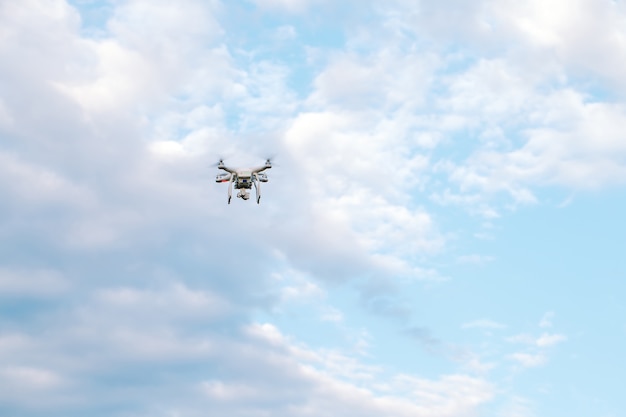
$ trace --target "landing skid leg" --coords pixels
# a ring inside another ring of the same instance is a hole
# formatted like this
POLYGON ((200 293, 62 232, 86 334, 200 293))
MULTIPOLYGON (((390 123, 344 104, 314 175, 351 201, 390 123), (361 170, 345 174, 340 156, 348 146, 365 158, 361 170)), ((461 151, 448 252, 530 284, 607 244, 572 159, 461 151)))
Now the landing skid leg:
POLYGON ((260 204, 261 192, 260 182, 258 178, 255 173, 255 178, 254 183, 256 191, 256 196, 257 204, 260 204))

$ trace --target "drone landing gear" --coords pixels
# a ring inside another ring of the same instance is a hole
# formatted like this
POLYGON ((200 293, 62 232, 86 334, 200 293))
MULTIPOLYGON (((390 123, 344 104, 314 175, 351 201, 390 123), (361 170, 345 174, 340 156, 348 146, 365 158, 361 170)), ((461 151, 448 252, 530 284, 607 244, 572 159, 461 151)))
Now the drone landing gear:
POLYGON ((256 173, 254 179, 254 184, 256 192, 256 198, 257 204, 260 204, 261 193, 260 182, 256 173))

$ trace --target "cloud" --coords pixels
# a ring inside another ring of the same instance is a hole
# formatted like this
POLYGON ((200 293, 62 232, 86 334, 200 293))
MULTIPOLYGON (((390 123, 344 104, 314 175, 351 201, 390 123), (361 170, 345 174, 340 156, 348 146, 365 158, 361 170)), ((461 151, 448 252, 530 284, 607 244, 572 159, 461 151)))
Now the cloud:
POLYGON ((510 354, 509 358, 515 361, 525 368, 530 368, 537 367, 543 365, 547 362, 546 356, 542 353, 533 354, 529 353, 523 353, 519 352, 519 353, 510 354))
POLYGON ((548 347, 553 346, 568 339, 566 336, 559 334, 552 334, 544 333, 535 342, 538 347, 548 347))
POLYGON ((498 415, 500 417, 532 417, 536 415, 533 410, 532 404, 530 400, 518 396, 514 396, 508 400, 508 401, 502 408, 498 415))
POLYGON ((535 1, 522 5, 515 5, 510 1, 501 10, 503 18, 510 22, 515 30, 534 47, 552 51, 552 55, 570 68, 590 72, 602 78, 613 86, 624 87, 623 81, 617 76, 617 72, 624 69, 626 61, 623 49, 624 29, 620 24, 625 12, 623 5, 607 1, 596 2, 587 0, 577 1, 573 4, 558 0, 554 0, 548 5, 535 1))
MULTIPOLYGON (((126 309, 119 311, 119 297, 111 298, 109 292, 95 307, 84 307, 79 315, 56 322, 52 333, 33 336, 29 348, 11 352, 13 359, 34 365, 5 369, 0 376, 26 382, 30 388, 17 391, 21 394, 10 399, 11 408, 25 410, 29 400, 23 395, 34 390, 49 390, 55 394, 43 396, 39 404, 54 413, 73 409, 69 403, 58 400, 72 396, 74 407, 100 415, 98 410, 105 406, 118 410, 133 408, 142 416, 153 408, 175 410, 190 415, 211 412, 240 416, 253 412, 270 412, 279 416, 307 415, 334 411, 340 415, 356 412, 360 415, 400 415, 455 416, 470 412, 494 397, 493 387, 483 380, 460 374, 446 376, 433 380, 398 374, 386 380, 378 367, 365 364, 337 350, 313 349, 283 334, 274 326, 266 323, 247 325, 236 333, 222 334, 203 325, 194 331, 188 322, 165 321, 157 316, 129 315, 126 309), (33 364, 43 355, 49 369, 39 369, 33 364), (106 383, 112 380, 117 381, 115 390, 106 383), (133 396, 125 395, 125 390, 133 390, 133 396), (127 318, 122 321, 117 316, 121 314, 127 318), (108 396, 100 395, 105 388, 108 396)), ((24 337, 1 338, 0 349, 6 349, 23 343, 24 337)), ((143 305, 141 298, 124 296, 124 304, 143 305)), ((175 312, 179 305, 174 304, 169 307, 175 312)))
POLYGON ((521 68, 531 69, 529 76, 570 73, 579 76, 583 74, 593 76, 612 87, 619 87, 623 93, 624 82, 618 75, 626 63, 623 46, 624 30, 621 22, 626 12, 623 5, 608 1, 581 0, 573 2, 554 0, 548 2, 532 1, 521 4, 511 1, 482 0, 470 3, 460 0, 421 4, 417 6, 412 1, 398 0, 395 8, 388 9, 388 18, 393 25, 429 38, 442 49, 459 45, 483 56, 504 56, 521 68))
POLYGON ((404 333, 410 337, 415 340, 421 345, 428 351, 432 353, 438 353, 442 348, 442 342, 438 339, 433 336, 428 328, 414 326, 404 330, 404 333))
POLYGON ((547 347, 555 345, 563 341, 568 340, 566 336, 559 334, 544 333, 538 337, 533 336, 528 334, 519 334, 508 338, 508 341, 514 343, 518 343, 530 345, 534 345, 538 347, 547 347))
MULTIPOLYGON (((276 349, 287 350, 280 358, 271 356, 276 361, 275 365, 285 370, 284 377, 292 381, 290 385, 305 383, 309 387, 307 399, 295 399, 280 402, 289 406, 275 410, 280 415, 305 415, 329 412, 338 414, 355 413, 359 415, 411 415, 417 413, 436 416, 453 415, 469 410, 491 397, 491 388, 480 380, 460 375, 451 375, 436 381, 423 380, 399 374, 389 381, 390 385, 398 388, 393 391, 406 393, 406 397, 401 397, 385 392, 380 392, 371 385, 377 368, 365 367, 352 360, 332 352, 317 352, 304 348, 290 346, 289 341, 272 326, 266 325, 257 325, 248 329, 253 336, 265 340, 276 349), (306 365, 293 368, 291 363, 295 357, 306 361, 306 365), (340 375, 360 382, 356 385, 339 380, 340 375)), ((291 395, 291 392, 272 389, 271 393, 248 388, 243 391, 251 394, 243 397, 230 396, 230 402, 238 401, 239 407, 244 409, 246 403, 271 399, 277 395, 291 395)), ((203 385, 209 388, 209 394, 214 398, 219 397, 228 401, 228 392, 235 388, 216 381, 212 381, 203 385)))
POLYGON ((492 330, 503 329, 507 327, 506 325, 497 322, 489 319, 479 319, 481 320, 470 321, 472 322, 464 323, 462 326, 463 329, 471 329, 476 328, 481 329, 492 330))
POLYGON ((201 91, 210 91, 214 84, 210 81, 228 71, 228 58, 221 54, 216 42, 221 30, 212 13, 215 5, 210 2, 201 2, 190 0, 174 5, 162 1, 152 2, 135 0, 118 5, 107 23, 108 38, 77 40, 84 47, 83 58, 75 57, 76 65, 86 77, 55 83, 58 89, 78 101, 85 108, 96 113, 111 112, 124 108, 129 111, 139 105, 149 107, 162 103, 163 95, 190 88, 201 74, 206 81, 201 91), (210 62, 211 71, 200 67, 210 62), (85 53, 92 59, 84 60, 85 53))
POLYGON ((442 247, 444 240, 437 230, 429 214, 420 207, 408 208, 402 204, 408 191, 401 188, 402 183, 410 189, 419 179, 418 171, 428 163, 419 154, 406 161, 402 153, 402 141, 390 134, 385 123, 377 126, 367 119, 367 115, 356 113, 338 114, 326 112, 322 113, 301 113, 286 133, 286 144, 298 166, 307 173, 303 183, 307 188, 315 211, 318 234, 326 235, 327 245, 341 246, 338 252, 349 251, 362 258, 368 254, 377 256, 364 261, 379 270, 392 270, 396 273, 413 275, 412 269, 403 262, 403 257, 422 252, 435 252, 442 247), (379 175, 378 166, 393 168, 388 174, 379 175), (398 148, 391 146, 394 142, 398 143, 398 148))
MULTIPOLYGON (((498 213, 501 202, 497 196, 505 193, 515 204, 533 204, 539 201, 535 189, 555 185, 577 190, 583 190, 624 184, 624 160, 619 133, 624 113, 621 104, 607 99, 602 91, 623 92, 623 80, 612 73, 623 67, 622 28, 617 22, 625 15, 624 9, 608 1, 596 2, 581 0, 574 4, 555 1, 550 4, 532 2, 522 6, 509 2, 478 1, 470 5, 457 1, 422 5, 401 1, 385 15, 387 25, 398 33, 410 33, 433 40, 432 53, 436 50, 439 57, 434 76, 437 92, 430 107, 431 117, 456 121, 450 125, 439 123, 428 135, 438 137, 438 145, 471 143, 468 154, 452 160, 436 161, 437 171, 448 173, 449 184, 457 184, 457 189, 436 190, 433 194, 434 200, 445 204, 456 203, 467 207, 473 212, 498 213), (580 84, 581 76, 596 79, 596 83, 580 84)), ((428 43, 421 48, 428 50, 428 43)))
POLYGON ((286 41, 295 39, 298 35, 296 30, 294 26, 289 25, 285 25, 278 28, 275 35, 277 40, 282 41, 286 41))
POLYGON ((60 377, 53 372, 44 369, 40 369, 25 367, 8 367, 0 372, 0 378, 5 380, 4 386, 15 384, 34 391, 51 389, 57 387, 61 384, 62 380, 60 377))
POLYGON ((544 333, 537 337, 527 334, 519 334, 506 339, 510 343, 525 345, 524 351, 518 352, 508 355, 508 358, 518 363, 525 368, 530 368, 542 366, 548 362, 550 349, 567 340, 567 336, 560 334, 556 334, 544 333))
POLYGON ((54 270, 38 269, 32 270, 0 268, 0 297, 48 297, 62 294, 70 289, 70 282, 59 272, 54 270))
POLYGON ((467 264, 482 265, 493 261, 494 257, 488 255, 473 254, 469 255, 463 255, 458 257, 457 259, 459 263, 467 264))
POLYGON ((325 2, 327 0, 252 0, 253 3, 258 7, 262 9, 273 10, 279 10, 286 11, 292 13, 301 13, 314 6, 325 2))
POLYGON ((118 288, 99 290, 96 294, 96 299, 106 304, 114 306, 119 313, 126 314, 132 314, 136 316, 144 315, 153 319, 160 314, 167 314, 169 318, 178 317, 201 317, 205 319, 226 314, 229 309, 228 302, 206 290, 193 290, 181 283, 173 283, 157 290, 153 290, 129 288, 118 288))
POLYGON ((553 323, 553 320, 555 316, 555 313, 550 311, 551 312, 546 312, 542 318, 539 324, 539 327, 544 328, 548 328, 552 327, 553 323))

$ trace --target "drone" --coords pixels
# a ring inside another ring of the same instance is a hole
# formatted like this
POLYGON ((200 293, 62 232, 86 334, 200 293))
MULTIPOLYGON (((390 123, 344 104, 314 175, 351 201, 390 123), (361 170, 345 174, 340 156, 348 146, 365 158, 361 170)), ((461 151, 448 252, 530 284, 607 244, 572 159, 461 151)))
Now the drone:
POLYGON ((227 172, 216 175, 216 182, 220 183, 229 182, 228 195, 228 204, 230 204, 232 196, 232 189, 234 183, 234 188, 239 190, 237 197, 247 201, 250 197, 249 191, 254 183, 256 191, 256 200, 259 205, 261 196, 260 182, 268 182, 267 175, 261 171, 272 168, 271 160, 268 158, 263 166, 252 168, 230 168, 224 165, 223 160, 220 158, 217 168, 227 172))

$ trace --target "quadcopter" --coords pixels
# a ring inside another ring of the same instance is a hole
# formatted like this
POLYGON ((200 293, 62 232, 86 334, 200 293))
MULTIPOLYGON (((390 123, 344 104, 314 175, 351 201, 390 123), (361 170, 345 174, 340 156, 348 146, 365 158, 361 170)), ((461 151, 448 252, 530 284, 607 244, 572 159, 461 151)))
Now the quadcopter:
POLYGON ((268 182, 267 175, 261 171, 272 168, 271 160, 268 158, 263 166, 252 168, 240 168, 234 169, 225 166, 221 158, 216 167, 227 172, 216 176, 216 182, 220 183, 229 182, 228 195, 228 205, 231 201, 233 184, 235 189, 239 190, 237 197, 247 201, 250 197, 249 191, 254 183, 256 191, 256 196, 257 204, 259 204, 261 196, 260 182, 268 182))

